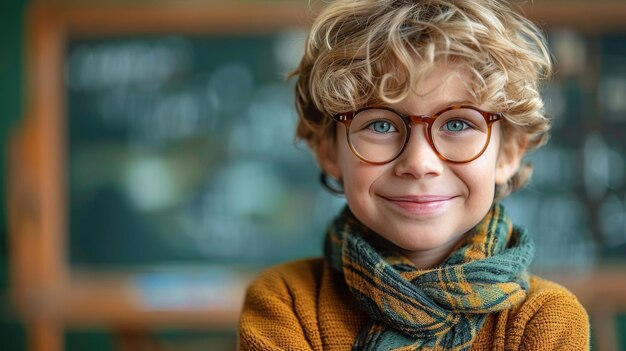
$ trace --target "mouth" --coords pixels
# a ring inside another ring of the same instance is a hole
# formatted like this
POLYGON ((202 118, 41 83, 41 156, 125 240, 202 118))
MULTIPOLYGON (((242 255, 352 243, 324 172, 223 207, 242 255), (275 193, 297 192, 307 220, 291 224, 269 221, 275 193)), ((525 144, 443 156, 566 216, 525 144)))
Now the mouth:
POLYGON ((422 204, 427 203, 445 201, 452 199, 455 196, 435 195, 408 195, 404 196, 381 196, 390 201, 422 203, 422 204))
POLYGON ((450 205, 455 196, 439 195, 408 195, 404 196, 380 196, 393 208, 401 213, 413 216, 429 216, 443 213, 450 205))

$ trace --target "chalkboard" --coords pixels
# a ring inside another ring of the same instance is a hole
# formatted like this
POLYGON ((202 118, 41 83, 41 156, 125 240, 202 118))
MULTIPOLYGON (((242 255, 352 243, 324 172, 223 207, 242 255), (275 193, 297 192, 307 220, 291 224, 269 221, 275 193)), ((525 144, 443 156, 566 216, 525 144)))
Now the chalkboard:
POLYGON ((626 258, 626 185, 625 181, 626 125, 626 34, 584 35, 574 30, 552 30, 548 35, 556 62, 555 77, 543 92, 548 114, 553 120, 552 138, 546 146, 528 157, 536 169, 528 187, 505 201, 516 219, 530 230, 536 242, 535 271, 564 268, 586 270, 596 265, 626 258))
POLYGON ((304 45, 304 30, 295 29, 260 35, 205 36, 161 35, 70 40, 65 70, 67 107, 69 219, 69 256, 72 265, 94 267, 199 264, 211 263, 262 266, 298 257, 319 255, 325 226, 344 201, 325 193, 317 183, 318 171, 306 145, 294 142, 295 114, 292 82, 285 82, 286 75, 297 64, 304 45))
MULTIPOLYGON (((293 106, 293 82, 283 81, 287 73, 297 64, 304 42, 304 29, 258 35, 186 36, 161 35, 74 39, 68 44, 65 72, 67 91, 70 260, 73 265, 99 266, 192 263, 250 264, 258 267, 302 256, 320 255, 324 227, 344 202, 325 193, 316 182, 317 169, 306 147, 292 141, 296 118, 293 106)), ((626 258, 626 187, 624 182, 626 141, 626 35, 586 36, 573 30, 554 30, 548 34, 556 59, 556 76, 544 90, 547 110, 554 122, 550 144, 527 157, 536 168, 530 186, 504 201, 516 222, 526 226, 536 241, 535 269, 589 268, 602 261, 626 258)))

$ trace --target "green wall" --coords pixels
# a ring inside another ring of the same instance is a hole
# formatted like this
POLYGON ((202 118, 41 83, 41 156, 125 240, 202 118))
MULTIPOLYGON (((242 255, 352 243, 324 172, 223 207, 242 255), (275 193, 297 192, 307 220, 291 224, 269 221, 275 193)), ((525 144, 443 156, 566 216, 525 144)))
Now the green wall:
POLYGON ((0 313, 0 338, 3 350, 25 350, 25 338, 23 330, 20 325, 10 313, 6 292, 8 284, 8 258, 7 225, 5 196, 6 172, 6 146, 7 135, 10 129, 15 126, 23 111, 23 85, 22 81, 23 69, 23 22, 26 0, 5 0, 0 2, 0 141, 0 197, 0 256, 0 297, 2 301, 0 313))

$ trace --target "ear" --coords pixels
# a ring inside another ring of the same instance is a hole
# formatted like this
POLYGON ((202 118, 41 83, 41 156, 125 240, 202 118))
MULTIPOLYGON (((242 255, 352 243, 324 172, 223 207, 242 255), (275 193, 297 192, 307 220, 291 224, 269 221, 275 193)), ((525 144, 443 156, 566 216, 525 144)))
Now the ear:
POLYGON ((316 160, 320 167, 325 173, 339 181, 341 181, 341 170, 339 166, 338 160, 336 139, 334 134, 331 136, 323 136, 317 144, 316 149, 316 160))
POLYGON ((527 137, 519 137, 514 140, 504 143, 500 150, 497 162, 496 169, 495 183, 498 185, 506 184, 517 171, 520 167, 521 161, 527 149, 527 137))

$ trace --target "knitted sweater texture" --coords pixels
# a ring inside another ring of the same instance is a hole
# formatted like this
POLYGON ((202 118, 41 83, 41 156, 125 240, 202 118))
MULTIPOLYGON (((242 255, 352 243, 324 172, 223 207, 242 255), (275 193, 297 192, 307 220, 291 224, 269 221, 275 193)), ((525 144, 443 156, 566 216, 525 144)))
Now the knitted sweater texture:
MULTIPOLYGON (((248 289, 239 327, 239 350, 278 350, 351 350, 358 333, 368 323, 368 316, 359 306, 340 275, 335 272, 321 259, 309 259, 290 263, 272 268, 262 273, 248 289)), ((470 350, 565 350, 569 351, 589 350, 589 323, 587 314, 574 295, 561 286, 531 275, 529 293, 524 301, 513 308, 488 316, 470 350)))

